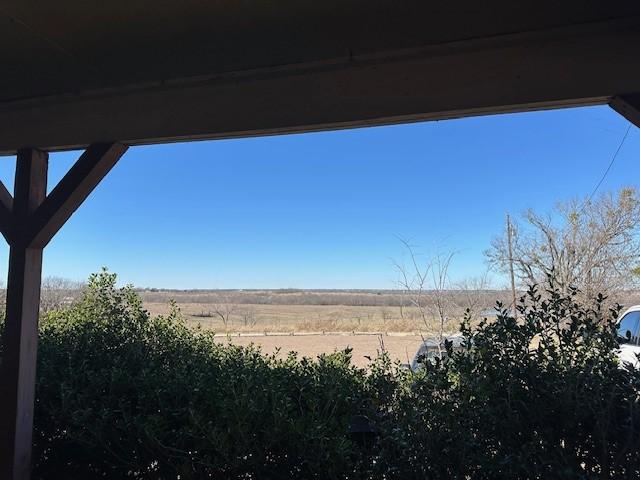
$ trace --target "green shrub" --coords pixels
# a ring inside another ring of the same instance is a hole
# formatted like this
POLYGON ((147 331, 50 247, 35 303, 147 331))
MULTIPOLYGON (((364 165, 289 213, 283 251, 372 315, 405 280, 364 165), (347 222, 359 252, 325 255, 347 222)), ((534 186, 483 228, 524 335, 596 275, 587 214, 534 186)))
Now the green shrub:
POLYGON ((386 442, 379 452, 382 458, 400 460, 383 464, 381 471, 389 478, 638 478, 640 445, 640 376, 637 371, 620 368, 615 352, 618 346, 615 332, 617 311, 603 312, 603 297, 597 299, 592 309, 575 302, 577 291, 563 297, 554 289, 545 293, 545 299, 532 287, 520 306, 518 322, 504 309, 494 323, 484 322, 472 332, 467 319, 461 329, 465 339, 463 352, 454 353, 449 345, 449 355, 414 375, 385 420, 387 434, 392 434, 393 442, 386 442))
POLYGON ((138 296, 131 288, 115 289, 115 275, 105 273, 91 277, 86 294, 77 305, 46 318, 41 328, 35 428, 35 475, 50 479, 53 472, 64 472, 68 478, 123 478, 127 476, 147 478, 337 478, 348 466, 353 449, 345 434, 350 417, 362 401, 364 372, 350 366, 348 353, 324 356, 315 362, 290 356, 284 360, 262 355, 258 349, 217 345, 208 332, 190 330, 181 322, 176 309, 167 317, 152 318, 143 310, 138 296))
POLYGON ((290 355, 284 359, 262 354, 258 349, 216 345, 210 333, 185 327, 176 308, 166 317, 150 318, 132 288, 115 288, 116 276, 105 272, 92 277, 80 303, 49 315, 41 321, 35 425, 34 478, 259 479, 312 478, 358 479, 638 478, 640 446, 640 374, 620 367, 616 358, 615 312, 604 311, 602 297, 590 309, 551 289, 542 298, 533 287, 521 305, 517 322, 504 310, 493 323, 484 322, 473 331, 465 321, 461 329, 465 339, 463 351, 453 352, 413 373, 381 356, 366 371, 350 365, 350 351, 322 356, 314 361, 290 355), (376 441, 349 434, 349 426, 354 418, 368 419, 377 433, 376 441))

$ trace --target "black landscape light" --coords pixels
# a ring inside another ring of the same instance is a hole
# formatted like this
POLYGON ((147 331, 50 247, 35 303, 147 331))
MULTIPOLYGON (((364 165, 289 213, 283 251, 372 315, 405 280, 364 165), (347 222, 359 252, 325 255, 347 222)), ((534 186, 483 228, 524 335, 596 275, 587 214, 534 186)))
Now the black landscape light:
POLYGON ((348 428, 348 435, 353 442, 364 448, 370 448, 374 443, 379 433, 368 417, 363 415, 354 415, 351 419, 348 428))

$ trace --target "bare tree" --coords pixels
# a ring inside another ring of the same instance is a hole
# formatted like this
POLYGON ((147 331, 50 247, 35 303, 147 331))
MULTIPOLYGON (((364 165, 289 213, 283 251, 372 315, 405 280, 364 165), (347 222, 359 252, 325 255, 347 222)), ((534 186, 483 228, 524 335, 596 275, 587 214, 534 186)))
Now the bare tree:
POLYGON ((457 302, 464 310, 468 310, 471 318, 474 319, 480 315, 481 311, 487 308, 493 300, 493 296, 488 294, 490 286, 490 281, 488 272, 484 272, 481 276, 467 278, 455 284, 457 292, 457 302))
POLYGON ((83 283, 60 277, 54 276, 48 276, 43 279, 41 290, 41 302, 40 307, 42 312, 47 312, 59 309, 72 303, 79 297, 83 287, 83 283))
POLYGON ((228 301, 222 303, 218 303, 214 304, 212 310, 215 315, 220 318, 226 330, 228 329, 230 322, 231 315, 237 311, 237 305, 228 301))
POLYGON ((254 327, 257 323, 257 319, 255 309, 250 307, 245 307, 239 312, 241 316, 243 321, 244 327, 254 327))
POLYGON ((408 254, 410 266, 408 268, 401 264, 394 262, 397 271, 399 275, 399 285, 411 306, 416 310, 425 328, 430 328, 430 319, 436 319, 438 323, 437 331, 439 356, 443 353, 445 327, 451 306, 451 296, 447 294, 449 289, 449 268, 455 252, 450 252, 445 254, 439 253, 424 263, 420 262, 413 246, 404 239, 400 239, 408 254))
MULTIPOLYGON (((578 287, 588 299, 597 293, 616 294, 635 285, 638 278, 635 273, 640 261, 640 242, 639 238, 640 216, 640 202, 635 188, 624 188, 616 194, 604 194, 595 200, 580 201, 576 200, 558 204, 550 214, 543 216, 529 210, 524 215, 524 225, 516 225, 512 232, 513 238, 514 265, 517 277, 521 283, 546 285, 549 278, 553 277, 557 287, 566 292, 570 287, 578 287)), ((502 236, 494 239, 491 248, 485 252, 490 265, 500 271, 506 272, 508 267, 508 256, 506 238, 502 236)))

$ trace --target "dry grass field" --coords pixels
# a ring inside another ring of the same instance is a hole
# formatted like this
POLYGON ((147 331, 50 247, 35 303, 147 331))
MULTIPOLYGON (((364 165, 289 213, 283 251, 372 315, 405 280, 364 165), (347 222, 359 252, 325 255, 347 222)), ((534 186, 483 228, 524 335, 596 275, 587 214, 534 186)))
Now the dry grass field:
MULTIPOLYGON (((340 290, 292 290, 203 290, 191 291, 141 290, 140 294, 147 309, 153 314, 163 314, 169 311, 171 301, 175 302, 189 322, 219 332, 321 332, 325 331, 352 332, 428 332, 438 328, 436 318, 429 315, 425 322, 418 310, 412 307, 409 299, 399 291, 340 290)), ((471 299, 471 292, 451 291, 445 293, 447 306, 447 330, 456 330, 471 299)), ((473 302, 478 312, 490 309, 497 299, 505 300, 505 292, 500 291, 473 292, 473 302)))
MULTIPOLYGON (((425 323, 416 308, 406 306, 407 300, 401 293, 393 291, 302 291, 296 290, 252 291, 153 291, 140 291, 146 310, 155 315, 168 313, 171 301, 175 301, 189 324, 215 331, 220 342, 229 342, 240 345, 257 344, 267 353, 277 352, 282 356, 293 350, 304 356, 315 357, 320 354, 348 348, 353 348, 353 362, 362 367, 383 348, 394 359, 406 364, 412 359, 423 338, 435 337, 438 327, 437 319, 429 317, 425 323)), ((451 291, 449 304, 450 316, 445 325, 446 333, 455 333, 465 310, 465 296, 451 291)), ((499 296, 496 292, 482 292, 486 301, 479 308, 488 309, 499 296)))
MULTIPOLYGON (((220 332, 330 332, 422 332, 427 328, 412 309, 405 308, 402 317, 397 307, 330 305, 278 305, 250 304, 238 305, 232 304, 178 303, 179 308, 189 323, 220 332), (228 320, 223 319, 228 313, 228 320)), ((170 307, 169 302, 145 302, 145 308, 153 314, 166 314, 170 307)))
MULTIPOLYGON (((374 306, 317 305, 252 305, 228 306, 232 312, 226 326, 220 317, 212 312, 212 305, 204 303, 187 303, 178 305, 189 324, 214 330, 221 342, 229 342, 240 345, 257 344, 267 353, 274 353, 278 349, 281 356, 295 350, 302 356, 315 357, 322 353, 328 353, 349 347, 353 349, 353 363, 363 367, 368 361, 365 356, 374 358, 382 345, 393 360, 408 363, 419 347, 422 337, 435 331, 435 325, 430 333, 416 317, 412 318, 405 312, 406 319, 400 318, 398 306, 395 310, 374 306), (300 335, 303 333, 320 333, 320 335, 300 335), (403 336, 396 336, 401 331, 403 336)), ((151 314, 166 314, 169 310, 169 303, 144 303, 151 314)), ((448 329, 453 331, 456 327, 449 321, 448 329)))

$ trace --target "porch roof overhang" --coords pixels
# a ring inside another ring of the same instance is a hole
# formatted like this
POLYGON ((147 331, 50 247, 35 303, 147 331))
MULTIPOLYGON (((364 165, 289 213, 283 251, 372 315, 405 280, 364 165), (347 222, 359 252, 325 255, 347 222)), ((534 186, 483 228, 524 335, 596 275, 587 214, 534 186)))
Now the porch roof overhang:
POLYGON ((640 127, 640 3, 635 0, 473 0, 156 0, 39 2, 35 0, 6 0, 0 6, 0 155, 18 154, 13 195, 0 183, 0 230, 10 245, 3 356, 0 368, 0 477, 15 480, 29 479, 37 349, 40 284, 43 248, 131 145, 183 140, 275 134, 581 105, 608 104, 640 127), (59 183, 47 194, 48 150, 86 149, 59 183))
MULTIPOLYGON (((136 0, 113 2, 11 0, 0 7, 0 154, 12 154, 22 147, 56 150, 83 148, 92 143, 115 140, 131 145, 180 140, 232 137, 297 132, 580 105, 608 103, 614 97, 640 91, 640 2, 630 0, 511 1, 339 0, 168 1, 136 0)), ((618 102, 619 111, 627 106, 618 102)))

